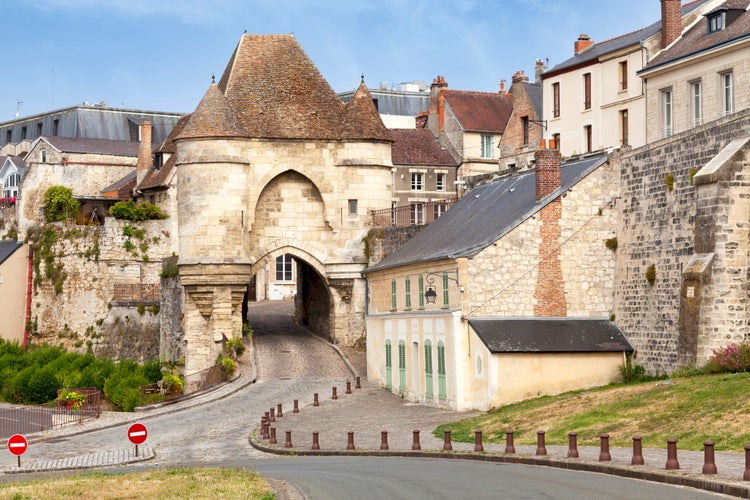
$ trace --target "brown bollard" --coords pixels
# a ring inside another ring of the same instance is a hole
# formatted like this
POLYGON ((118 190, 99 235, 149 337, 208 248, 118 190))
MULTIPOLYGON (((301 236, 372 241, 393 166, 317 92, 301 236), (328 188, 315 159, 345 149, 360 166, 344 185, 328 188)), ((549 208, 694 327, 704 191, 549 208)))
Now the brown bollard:
POLYGON ((475 439, 474 452, 484 452, 484 450, 482 442, 482 430, 476 430, 474 431, 475 435, 475 439))
POLYGON ((291 430, 287 430, 285 431, 286 437, 284 447, 287 448, 292 448, 292 444, 291 437, 292 432, 291 430))
POLYGON ((515 452, 513 431, 511 430, 506 430, 506 442, 505 453, 508 454, 514 454, 515 452))
POLYGON ((350 431, 349 430, 348 435, 347 450, 353 450, 355 449, 354 440, 354 432, 350 431))
POLYGON ((276 428, 275 427, 271 427, 270 429, 270 433, 269 444, 277 444, 276 432, 276 428))
POLYGON ((275 415, 275 410, 274 408, 270 408, 269 415, 269 422, 273 423, 276 422, 275 415))
POLYGON ((704 443, 704 463, 702 471, 703 474, 710 475, 717 474, 718 472, 717 467, 715 462, 714 441, 710 440, 706 440, 704 443))
POLYGON ((579 453, 577 447, 577 432, 568 432, 569 442, 569 448, 567 454, 567 458, 579 458, 579 453))
POLYGON ((644 458, 642 454, 642 437, 639 435, 634 435, 632 439, 633 441, 633 454, 631 462, 631 465, 644 465, 645 463, 644 458))
POLYGON ((745 470, 743 476, 743 481, 750 481, 750 444, 744 446, 745 452, 745 470))
POLYGON ((389 450, 389 448, 387 438, 387 431, 381 431, 381 441, 380 450, 389 450))
POLYGON ((355 379, 355 389, 361 389, 360 378, 360 376, 356 376, 355 379))
POLYGON ((419 436, 421 431, 417 430, 413 430, 413 440, 412 449, 413 451, 417 451, 421 450, 420 440, 419 436))
POLYGON ((451 430, 444 430, 444 441, 443 450, 446 451, 451 451, 453 450, 451 440, 451 430))
POLYGON ((351 388, 351 381, 347 380, 346 385, 346 389, 345 394, 350 394, 352 393, 351 388))
POLYGON ((314 397, 313 406, 319 406, 319 404, 318 393, 314 393, 314 397))
POLYGON ((261 429, 261 435, 262 439, 269 439, 269 425, 268 418, 264 416, 264 418, 261 429))
POLYGON ((609 448, 609 434, 605 433, 600 436, 600 451, 599 460, 600 462, 607 461, 611 461, 611 456, 609 448))
POLYGON ((333 386, 335 387, 332 387, 332 395, 331 399, 334 400, 338 399, 337 396, 337 387, 333 386))
POLYGON ((283 417, 282 408, 282 403, 278 403, 277 406, 276 416, 277 418, 281 418, 283 417))
POLYGON ((666 470, 676 470, 680 468, 679 463, 677 457, 677 439, 673 438, 669 438, 667 441, 667 461, 665 466, 666 470))
POLYGON ((537 431, 537 444, 536 455, 540 456, 547 455, 547 452, 545 442, 545 431, 539 430, 541 431, 537 431))
POLYGON ((299 413, 298 399, 297 401, 296 398, 293 402, 293 413, 299 413))
POLYGON ((313 440, 312 443, 312 450, 320 450, 319 441, 319 432, 313 432, 312 435, 313 440))

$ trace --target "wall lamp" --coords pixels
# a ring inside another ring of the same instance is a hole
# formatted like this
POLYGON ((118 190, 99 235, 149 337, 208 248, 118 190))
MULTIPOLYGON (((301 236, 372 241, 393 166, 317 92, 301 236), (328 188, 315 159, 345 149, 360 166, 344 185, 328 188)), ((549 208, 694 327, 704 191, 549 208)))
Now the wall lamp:
POLYGON ((528 122, 529 123, 528 127, 531 128, 531 124, 534 124, 539 125, 545 132, 547 129, 547 120, 533 120, 529 119, 528 122))
POLYGON ((434 277, 438 276, 445 279, 454 281, 457 285, 460 285, 458 278, 458 270, 456 270, 437 272, 428 272, 425 277, 428 285, 428 290, 424 294, 425 299, 428 304, 433 304, 436 302, 437 294, 435 290, 434 277), (449 276, 455 274, 455 277, 449 276))

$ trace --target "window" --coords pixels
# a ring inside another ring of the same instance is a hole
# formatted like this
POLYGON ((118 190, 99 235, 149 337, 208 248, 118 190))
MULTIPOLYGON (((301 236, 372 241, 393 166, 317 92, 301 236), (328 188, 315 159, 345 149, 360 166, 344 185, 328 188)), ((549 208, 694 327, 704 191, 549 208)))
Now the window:
POLYGON ((690 84, 691 97, 692 119, 692 123, 694 127, 702 125, 702 86, 700 81, 690 84))
POLYGON ((37 131, 36 136, 38 137, 42 135, 43 128, 43 124, 41 122, 37 124, 37 131))
POLYGON ((293 281, 293 260, 292 256, 288 254, 285 254, 276 258, 276 281, 293 281))
POLYGON ((405 279, 405 309, 410 310, 411 308, 411 284, 410 277, 407 276, 405 279))
POLYGON ((397 310, 397 287, 396 280, 392 278, 391 283, 391 310, 393 311, 397 310))
POLYGON ((592 152, 592 126, 590 125, 586 125, 588 126, 584 126, 585 148, 586 152, 588 153, 592 152))
POLYGON ((722 110, 723 116, 733 113, 733 74, 730 72, 721 75, 722 91, 722 110))
POLYGON ((620 119, 621 141, 621 145, 626 146, 629 144, 629 129, 628 114, 628 110, 620 110, 620 119))
POLYGON ((424 204, 420 203, 414 203, 410 205, 411 210, 410 211, 410 223, 413 225, 425 224, 424 204))
POLYGON ((552 95, 553 107, 553 117, 558 118, 560 115, 560 86, 559 82, 552 84, 552 91, 553 97, 552 95))
POLYGON ((493 158, 493 135, 481 135, 481 158, 485 159, 489 159, 493 158))
POLYGON ((554 143, 554 149, 560 150, 561 144, 560 134, 558 133, 556 133, 552 135, 552 139, 554 143))
POLYGON ((40 153, 41 159, 41 163, 46 163, 47 161, 47 154, 46 149, 41 149, 40 153))
POLYGON ((3 185, 3 198, 17 197, 18 193, 18 188, 21 179, 19 173, 13 173, 6 179, 3 185))
POLYGON ((11 143, 12 141, 12 130, 10 129, 9 128, 6 132, 6 143, 11 143))
POLYGON ((432 355, 431 342, 428 338, 424 343, 424 356, 425 378, 425 396, 430 399, 433 398, 433 366, 432 355))
POLYGON ((445 191, 446 179, 446 174, 442 173, 438 173, 437 175, 436 173, 436 191, 440 192, 445 191))
POLYGON ((386 371, 385 375, 386 383, 386 389, 390 390, 392 386, 392 346, 390 340, 386 340, 385 347, 385 365, 386 371))
POLYGON ((433 220, 436 219, 446 212, 448 208, 446 203, 435 203, 433 206, 433 220))
POLYGON ((348 205, 349 215, 357 215, 358 203, 356 199, 352 199, 354 200, 348 200, 348 205))
POLYGON ((23 126, 21 130, 21 139, 23 140, 27 139, 27 126, 23 126))
POLYGON ((672 90, 662 90, 662 115, 663 133, 663 137, 668 137, 672 135, 672 90))
POLYGON ((591 109, 591 73, 587 73, 583 75, 583 87, 584 98, 583 103, 584 109, 591 109))
POLYGON ((529 142, 529 118, 528 116, 524 116, 523 118, 522 116, 523 139, 523 144, 528 146, 529 142))
POLYGON ((53 130, 52 134, 53 136, 57 136, 58 135, 59 127, 59 119, 54 119, 53 122, 53 130))
POLYGON ((420 191, 424 190, 424 174, 415 172, 411 174, 411 191, 420 191))
POLYGON ((628 66, 627 61, 621 61, 619 64, 619 89, 622 91, 628 89, 628 66))
POLYGON ((723 30, 725 23, 725 12, 721 11, 712 14, 708 16, 708 29, 709 33, 714 33, 723 30))

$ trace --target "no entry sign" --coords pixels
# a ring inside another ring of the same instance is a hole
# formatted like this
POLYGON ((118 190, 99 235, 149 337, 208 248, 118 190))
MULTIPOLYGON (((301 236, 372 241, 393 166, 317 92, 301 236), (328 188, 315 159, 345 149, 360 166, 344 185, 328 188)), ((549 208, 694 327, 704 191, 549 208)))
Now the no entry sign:
POLYGON ((146 440, 148 435, 146 426, 140 423, 135 423, 129 427, 128 432, 128 438, 133 444, 138 445, 144 443, 146 440))
POLYGON ((25 437, 19 434, 15 434, 8 439, 7 446, 11 454, 18 456, 22 455, 27 449, 28 445, 27 441, 25 437))

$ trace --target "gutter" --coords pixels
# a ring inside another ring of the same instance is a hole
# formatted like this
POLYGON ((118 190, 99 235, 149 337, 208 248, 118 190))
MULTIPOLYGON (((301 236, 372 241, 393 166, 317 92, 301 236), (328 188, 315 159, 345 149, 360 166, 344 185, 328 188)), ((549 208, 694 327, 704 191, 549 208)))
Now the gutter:
POLYGON ((33 278, 33 249, 31 245, 28 245, 27 274, 26 310, 24 332, 22 346, 25 350, 27 346, 29 338, 31 334, 30 329, 31 301, 33 278))

